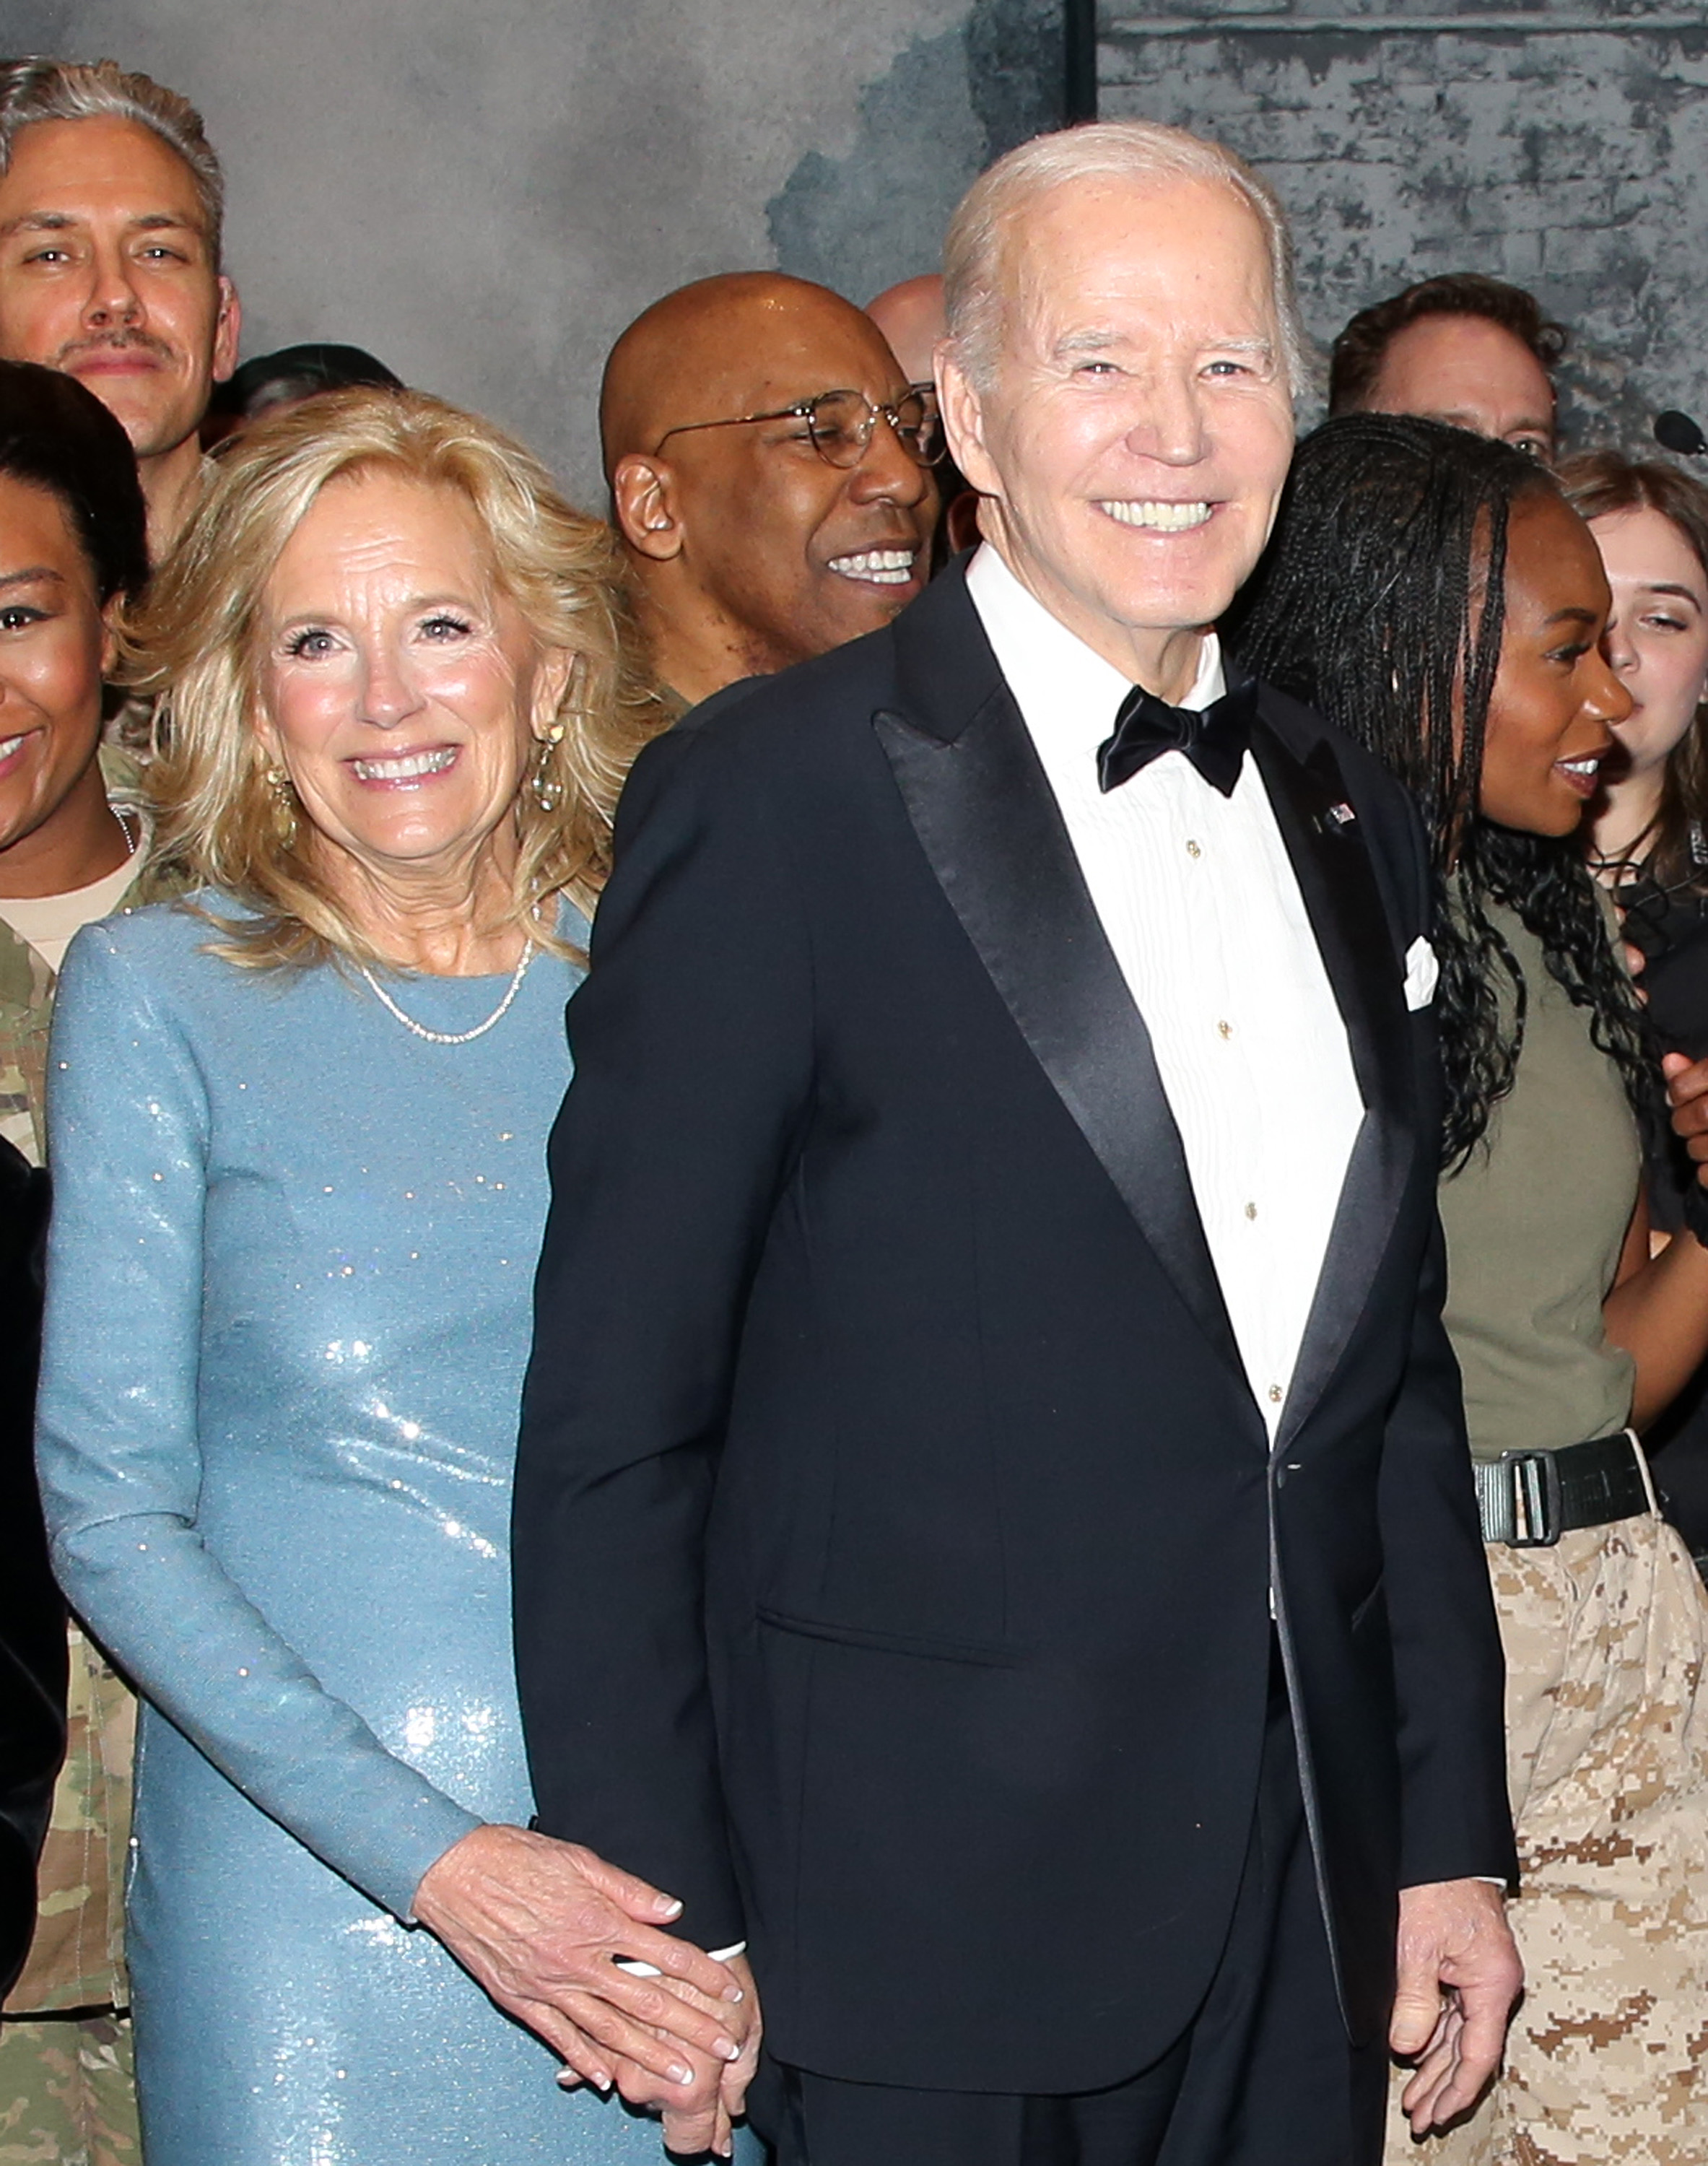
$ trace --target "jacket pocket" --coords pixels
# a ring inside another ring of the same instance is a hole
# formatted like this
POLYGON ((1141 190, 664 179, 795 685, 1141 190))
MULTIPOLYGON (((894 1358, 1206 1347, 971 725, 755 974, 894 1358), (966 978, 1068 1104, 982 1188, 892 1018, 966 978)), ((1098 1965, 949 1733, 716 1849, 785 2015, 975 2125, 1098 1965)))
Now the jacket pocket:
POLYGON ((853 1648, 982 1667, 1016 1668, 1025 1658, 1026 1651, 1011 1645, 936 1636, 895 1633, 878 1629, 799 1615, 761 1604, 755 1612, 759 1622, 772 1630, 799 1637, 853 1648))
POLYGON ((1371 1617, 1384 1598, 1385 1591, 1385 1577, 1379 1577, 1373 1588, 1357 1604, 1351 1614, 1348 1630, 1355 1635, 1371 1617))

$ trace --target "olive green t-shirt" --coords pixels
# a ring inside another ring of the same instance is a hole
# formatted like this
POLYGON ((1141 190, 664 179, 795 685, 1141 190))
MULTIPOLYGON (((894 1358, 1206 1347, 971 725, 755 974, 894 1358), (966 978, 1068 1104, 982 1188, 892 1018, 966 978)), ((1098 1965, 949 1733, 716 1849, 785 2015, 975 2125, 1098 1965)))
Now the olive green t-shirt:
POLYGON ((1540 943, 1509 910, 1491 906, 1488 915, 1510 945, 1528 989, 1528 1017, 1512 1092, 1494 1107, 1488 1131, 1463 1168, 1443 1179, 1439 1193, 1449 1262, 1446 1322, 1462 1371, 1473 1456, 1493 1460, 1506 1450, 1555 1448, 1616 1433, 1628 1423, 1635 1376, 1632 1358, 1606 1342, 1601 1314, 1638 1195, 1641 1165, 1637 1127, 1616 1065, 1592 1043, 1589 1011, 1575 1006, 1547 970, 1540 943))

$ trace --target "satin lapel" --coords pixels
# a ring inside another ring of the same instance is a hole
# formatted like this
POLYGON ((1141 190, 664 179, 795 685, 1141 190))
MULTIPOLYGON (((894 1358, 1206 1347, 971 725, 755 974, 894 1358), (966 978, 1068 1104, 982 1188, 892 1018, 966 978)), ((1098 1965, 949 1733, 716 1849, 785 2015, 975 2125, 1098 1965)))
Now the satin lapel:
POLYGON ((1274 1449, 1285 1448, 1322 1395, 1346 1350, 1391 1235, 1415 1143, 1410 1120, 1410 1052, 1403 972, 1361 827, 1353 816, 1332 747, 1321 738, 1302 757, 1263 716, 1261 708, 1252 743, 1346 1029, 1365 1113, 1355 1141, 1321 1275, 1274 1449))
POLYGON ((1021 1033, 1207 1339, 1243 1379, 1235 1339, 1199 1217, 1183 1154, 1143 1022, 1105 938, 1050 787, 1013 699, 999 675, 970 721, 948 739, 894 711, 880 710, 872 719, 914 827, 946 895, 1021 1033))

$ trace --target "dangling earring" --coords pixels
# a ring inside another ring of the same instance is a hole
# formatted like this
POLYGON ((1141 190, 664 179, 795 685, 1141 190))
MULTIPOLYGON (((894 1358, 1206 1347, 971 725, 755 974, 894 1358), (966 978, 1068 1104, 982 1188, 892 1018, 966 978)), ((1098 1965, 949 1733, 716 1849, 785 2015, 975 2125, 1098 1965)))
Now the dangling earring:
POLYGON ((556 721, 547 729, 538 742, 536 756, 530 782, 536 800, 541 810, 549 813, 556 811, 563 798, 563 780, 556 768, 556 753, 564 737, 565 727, 561 721, 556 721))
POLYGON ((277 838, 287 846, 294 842, 297 832, 296 795, 287 772, 282 766, 274 765, 266 769, 265 780, 273 799, 274 828, 277 838))
POLYGON ((572 658, 566 685, 555 717, 540 736, 530 785, 540 809, 549 813, 556 811, 563 801, 565 785, 556 753, 566 736, 566 725, 561 717, 567 711, 585 716, 584 691, 587 673, 585 656, 577 652, 572 658))

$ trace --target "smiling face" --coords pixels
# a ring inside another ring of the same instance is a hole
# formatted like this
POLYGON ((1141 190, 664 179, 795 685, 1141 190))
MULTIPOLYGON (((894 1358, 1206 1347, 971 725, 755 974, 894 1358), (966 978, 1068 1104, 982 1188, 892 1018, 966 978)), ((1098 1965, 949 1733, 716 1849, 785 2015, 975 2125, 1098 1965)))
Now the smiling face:
MULTIPOLYGON (((55 822, 76 823, 82 798, 88 795, 98 813, 105 800, 97 758, 102 721, 103 674, 109 644, 93 574, 63 507, 52 494, 8 475, 0 475, 0 853, 24 844, 42 856, 55 822)), ((68 869, 62 886, 98 877, 105 865, 68 869)), ((113 837, 103 817, 97 829, 112 853, 113 837)), ((38 883, 8 892, 55 891, 38 883)))
POLYGON ((0 355, 61 368, 83 381, 123 423, 140 460, 161 457, 192 439, 206 409, 212 383, 230 374, 237 354, 238 312, 230 282, 216 275, 205 224, 189 166, 149 128, 119 119, 34 122, 18 134, 9 168, 0 178, 0 355))
POLYGON ((338 852, 389 885, 403 877, 472 883, 490 869, 507 876, 514 861, 514 806, 538 734, 551 724, 568 675, 569 657, 543 650, 518 608, 500 589, 490 546, 461 494, 381 471, 341 477, 323 489, 285 547, 261 598, 260 738, 267 758, 285 769, 310 824, 335 853, 328 866, 336 879, 338 852))
POLYGON ((1601 649, 1612 601, 1595 540, 1571 508, 1551 492, 1521 499, 1511 511, 1505 571, 1505 618, 1499 668, 1485 726, 1479 803, 1483 817, 1531 834, 1563 836, 1574 832, 1598 786, 1600 763, 1614 744, 1612 727, 1627 715, 1632 703, 1601 649))
POLYGON ((1174 688, 1157 678, 1189 676, 1194 647, 1178 636, 1214 622, 1257 562, 1269 533, 1292 448, 1292 415, 1268 248, 1257 216, 1231 186, 1207 180, 1154 183, 1097 177, 1068 182, 1033 202, 1006 236, 1004 346, 988 385, 976 385, 952 362, 945 372, 946 411, 957 463, 987 498, 983 525, 1010 568, 1055 615, 1117 667, 1165 694, 1174 688))
POLYGON ((1535 357, 1510 331, 1485 318, 1458 314, 1424 316, 1397 334, 1388 346, 1375 381, 1362 404, 1364 410, 1434 420, 1510 443, 1544 463, 1552 462, 1555 446, 1554 396, 1547 374, 1535 357))
POLYGON ((91 568, 58 497, 8 474, 0 474, 0 856, 18 850, 18 866, 4 865, 0 885, 8 895, 53 895, 96 880, 124 856, 108 816, 97 753, 102 738, 102 676, 111 647, 91 568), (91 827, 107 857, 85 863, 91 827), (25 860, 31 867, 24 877, 9 877, 25 860))
POLYGON ((606 395, 622 445, 611 468, 617 523, 638 572, 664 675, 694 699, 743 675, 768 674, 832 649, 889 622, 924 587, 939 501, 936 483, 880 417, 857 464, 840 468, 820 457, 799 416, 710 428, 692 425, 775 412, 832 390, 855 390, 876 406, 901 400, 909 385, 874 324, 837 295, 797 279, 747 276, 706 281, 668 298, 630 331, 614 354, 606 395))
POLYGON ((1609 659, 1634 702, 1631 716, 1615 727, 1632 777, 1659 770, 1693 725, 1708 689, 1708 574, 1682 531, 1658 510, 1643 506, 1594 518, 1589 524, 1611 589, 1613 611, 1608 637, 1609 659))

